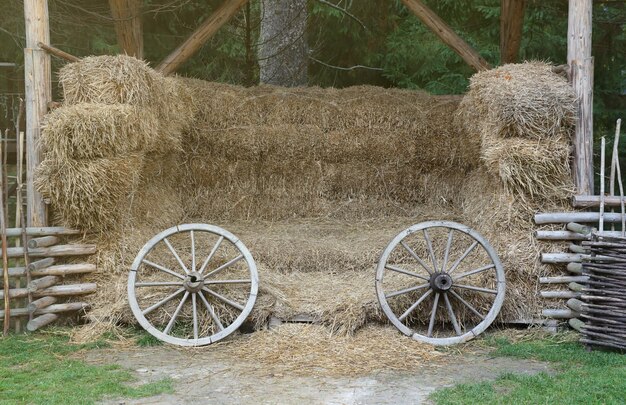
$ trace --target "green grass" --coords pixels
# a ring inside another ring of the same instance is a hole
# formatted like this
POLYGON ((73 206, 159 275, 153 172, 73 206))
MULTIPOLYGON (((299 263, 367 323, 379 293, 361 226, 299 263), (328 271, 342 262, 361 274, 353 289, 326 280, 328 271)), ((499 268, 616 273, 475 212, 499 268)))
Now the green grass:
POLYGON ((70 344, 65 336, 46 334, 36 335, 15 335, 0 339, 0 404, 90 404, 105 398, 135 398, 151 396, 166 392, 172 392, 172 381, 168 379, 138 386, 130 386, 135 380, 131 373, 115 365, 89 365, 82 361, 71 358, 72 354, 78 351, 102 347, 104 343, 98 343, 87 345, 78 345, 70 344))
POLYGON ((437 391, 430 397, 438 404, 614 404, 626 404, 626 355, 600 351, 587 352, 584 346, 570 339, 563 341, 562 336, 557 336, 524 342, 512 343, 502 338, 492 340, 494 348, 493 355, 525 359, 532 359, 551 362, 556 372, 552 375, 543 372, 532 376, 512 374, 504 374, 494 381, 459 385, 437 391))

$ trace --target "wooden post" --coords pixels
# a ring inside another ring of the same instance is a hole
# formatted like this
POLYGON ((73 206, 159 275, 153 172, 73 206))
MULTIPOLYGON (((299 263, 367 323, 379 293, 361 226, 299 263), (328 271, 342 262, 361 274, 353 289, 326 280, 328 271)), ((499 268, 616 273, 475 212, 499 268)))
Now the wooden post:
POLYGON ((28 226, 45 226, 47 222, 46 207, 41 194, 34 188, 34 173, 41 160, 41 156, 38 144, 43 116, 47 113, 47 106, 51 98, 51 65, 50 56, 43 50, 39 48, 38 43, 49 44, 49 34, 48 5, 47 0, 24 0, 24 7, 26 42, 26 47, 24 51, 25 79, 26 119, 27 173, 26 177, 27 185, 27 220, 28 226))
POLYGON ((593 162, 593 118, 592 114, 593 94, 593 60, 591 56, 592 20, 592 0, 569 0, 568 33, 568 44, 567 57, 572 83, 578 99, 578 119, 575 131, 574 142, 574 158, 573 163, 574 179, 578 194, 594 195, 593 162))
POLYGON ((431 30, 446 44, 451 48, 469 65, 477 71, 488 70, 490 66, 480 55, 476 50, 475 50, 460 37, 434 12, 419 0, 402 0, 405 5, 431 30))
POLYGON ((141 59, 143 58, 143 38, 141 12, 142 0, 109 0, 110 7, 112 16, 114 20, 114 24, 119 46, 126 54, 141 59))
POLYGON ((500 29, 500 44, 501 64, 518 62, 518 56, 521 43, 524 15, 526 0, 501 0, 500 29))
POLYGON ((173 73, 186 61, 201 48, 204 43, 210 38, 229 20, 233 17, 236 13, 248 0, 224 0, 224 3, 187 38, 188 39, 169 55, 157 66, 156 70, 166 75, 173 73))

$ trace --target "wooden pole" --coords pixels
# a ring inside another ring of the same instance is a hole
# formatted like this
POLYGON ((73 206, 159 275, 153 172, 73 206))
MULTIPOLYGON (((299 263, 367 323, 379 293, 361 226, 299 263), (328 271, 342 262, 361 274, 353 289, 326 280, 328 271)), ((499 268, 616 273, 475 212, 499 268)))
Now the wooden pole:
POLYGON ((593 60, 591 55, 592 21, 592 0, 569 0, 568 35, 568 42, 567 59, 570 70, 570 75, 574 89, 578 99, 578 119, 575 131, 574 142, 574 159, 573 164, 575 184, 579 194, 585 194, 590 195, 594 194, 593 163, 593 118, 592 114, 593 94, 593 60))
POLYGON ((447 45, 457 53, 466 63, 477 71, 490 69, 490 65, 480 56, 480 54, 455 33, 450 26, 445 23, 438 15, 419 0, 402 0, 405 5, 430 29, 447 45))
POLYGON ((38 43, 49 44, 49 31, 48 8, 47 0, 24 0, 24 6, 26 45, 24 57, 26 109, 26 135, 27 157, 26 161, 27 203, 27 218, 28 226, 45 226, 47 222, 47 215, 44 201, 40 193, 34 188, 34 174, 41 161, 41 155, 38 146, 42 120, 47 111, 48 102, 51 101, 51 66, 50 56, 43 50, 39 48, 38 43))
POLYGON ((224 0, 224 3, 206 20, 177 48, 169 55, 157 66, 156 70, 166 75, 172 74, 186 61, 202 47, 206 41, 210 38, 228 21, 233 17, 236 13, 248 0, 224 0))
POLYGON ((80 60, 81 59, 77 57, 59 49, 55 47, 38 42, 38 46, 42 49, 46 51, 48 53, 59 58, 66 60, 70 62, 76 62, 80 60))
MULTIPOLYGON (((7 239, 4 206, 4 201, 5 197, 2 184, 0 184, 0 233, 2 245, 1 247, 2 253, 3 279, 4 288, 3 292, 4 298, 4 308, 5 308, 3 324, 3 336, 7 336, 8 334, 10 323, 10 287, 9 280, 7 239)), ((4 176, 0 172, 0 178, 4 179, 4 176)))
POLYGON ((144 54, 143 45, 143 36, 142 27, 141 8, 142 0, 109 0, 110 9, 114 20, 114 24, 119 46, 126 54, 137 58, 142 59, 144 54))
POLYGON ((501 0, 500 29, 500 44, 501 64, 518 62, 518 56, 521 43, 526 0, 501 0))

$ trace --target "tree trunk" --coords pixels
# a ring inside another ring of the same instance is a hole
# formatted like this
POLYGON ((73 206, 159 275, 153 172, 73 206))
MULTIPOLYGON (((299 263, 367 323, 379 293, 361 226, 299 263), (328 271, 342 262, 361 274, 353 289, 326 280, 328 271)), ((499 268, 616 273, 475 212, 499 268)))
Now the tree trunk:
POLYGON ((500 42, 501 64, 518 62, 518 55, 521 43, 524 17, 524 13, 526 0, 501 0, 500 31, 500 42))
POLYGON ((292 87, 306 85, 308 73, 308 48, 305 34, 308 14, 306 0, 263 0, 262 7, 259 52, 260 79, 261 83, 292 87))

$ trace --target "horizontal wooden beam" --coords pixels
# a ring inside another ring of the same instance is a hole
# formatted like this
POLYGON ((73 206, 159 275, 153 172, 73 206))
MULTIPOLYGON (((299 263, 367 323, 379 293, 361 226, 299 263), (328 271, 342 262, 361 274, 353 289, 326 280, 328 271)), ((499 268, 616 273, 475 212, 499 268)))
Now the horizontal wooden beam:
POLYGON ((224 0, 221 6, 206 20, 177 48, 160 63, 155 69, 165 75, 168 75, 173 73, 192 56, 227 22, 233 17, 236 13, 248 0, 224 0))
MULTIPOLYGON (((40 290, 32 294, 34 298, 49 296, 65 296, 84 295, 94 293, 97 287, 96 283, 83 283, 85 284, 62 285, 55 286, 40 290)), ((22 298, 28 296, 28 292, 27 288, 16 288, 9 290, 9 298, 22 298)), ((0 290, 0 299, 4 299, 4 292, 0 290)))
MULTIPOLYGON (((600 196, 592 195, 577 195, 572 198, 572 205, 576 208, 594 208, 600 206, 600 196)), ((623 200, 626 204, 626 197, 622 198, 618 196, 604 196, 604 202, 605 206, 610 207, 620 207, 623 200)))
MULTIPOLYGON (((30 273, 32 277, 48 276, 52 275, 57 276, 65 276, 77 274, 92 273, 97 269, 95 264, 83 263, 76 264, 67 264, 55 265, 36 270, 32 270, 30 273)), ((26 271, 23 267, 9 268, 9 276, 16 277, 22 277, 26 275, 26 271)))
MULTIPOLYGON (((50 305, 33 311, 33 315, 41 315, 49 313, 53 313, 56 314, 66 312, 72 312, 87 309, 91 306, 89 304, 81 302, 72 302, 70 303, 66 303, 50 305)), ((10 310, 11 316, 27 316, 31 313, 28 308, 14 308, 10 310)), ((0 309, 0 316, 4 316, 4 311, 0 309)))
POLYGON ((540 296, 543 298, 552 299, 550 298, 557 299, 580 298, 582 294, 578 292, 564 290, 562 291, 540 291, 540 296))
POLYGON ((38 42, 38 46, 42 49, 48 53, 52 55, 70 62, 77 62, 81 59, 77 57, 59 49, 50 45, 47 45, 41 42, 38 42))
POLYGON ((429 8, 420 0, 402 0, 405 5, 436 35, 447 45, 463 59, 466 63, 477 71, 487 70, 491 67, 480 55, 480 54, 459 36, 455 33, 453 29, 440 18, 434 11, 429 8))
MULTIPOLYGON (((534 219, 537 225, 541 225, 555 223, 567 223, 571 222, 582 223, 597 223, 600 218, 600 214, 596 212, 565 212, 561 213, 544 213, 536 214, 534 219)), ((604 221, 616 223, 621 222, 622 218, 621 213, 608 213, 604 212, 604 221)))
MULTIPOLYGON (((81 231, 62 227, 26 227, 25 230, 26 235, 31 236, 61 235, 76 235, 81 233, 81 231)), ((22 235, 22 228, 7 228, 6 231, 8 237, 18 237, 22 235)))
MULTIPOLYGON (((49 247, 32 249, 28 249, 28 255, 32 257, 49 257, 90 255, 96 253, 96 245, 90 244, 73 244, 71 245, 58 245, 49 247)), ((24 254, 24 247, 9 247, 7 250, 7 254, 9 258, 22 257, 24 254)))

